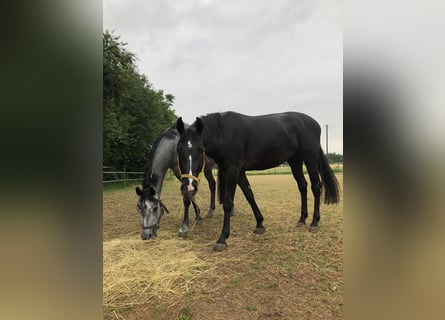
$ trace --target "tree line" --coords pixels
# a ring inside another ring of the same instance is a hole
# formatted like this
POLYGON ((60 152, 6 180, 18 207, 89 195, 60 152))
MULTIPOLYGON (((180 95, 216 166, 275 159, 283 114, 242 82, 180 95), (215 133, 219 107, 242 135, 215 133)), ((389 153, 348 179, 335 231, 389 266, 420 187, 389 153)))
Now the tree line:
POLYGON ((142 171, 148 158, 152 141, 164 130, 173 124, 177 117, 172 107, 174 100, 174 96, 166 93, 162 90, 155 90, 147 78, 138 72, 135 62, 137 58, 134 54, 128 51, 124 42, 120 41, 120 37, 105 30, 103 34, 103 165, 117 170, 142 171))
POLYGON ((333 153, 329 153, 326 155, 330 163, 343 163, 343 155, 341 154, 333 153))

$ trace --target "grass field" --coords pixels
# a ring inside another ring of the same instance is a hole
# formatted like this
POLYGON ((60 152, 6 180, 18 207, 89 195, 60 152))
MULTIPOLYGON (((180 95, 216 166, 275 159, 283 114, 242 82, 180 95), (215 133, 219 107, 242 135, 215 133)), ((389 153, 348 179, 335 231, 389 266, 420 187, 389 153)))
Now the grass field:
MULTIPOLYGON (((222 229, 222 207, 218 205, 213 219, 204 219, 202 225, 195 225, 193 219, 188 232, 188 237, 184 239, 177 236, 182 219, 182 202, 177 181, 165 181, 162 199, 171 213, 164 216, 156 240, 140 241, 140 221, 136 208, 137 198, 133 188, 105 191, 103 197, 104 283, 104 319, 111 319, 333 319, 343 319, 343 237, 342 233, 343 211, 343 196, 339 204, 332 206, 321 205, 320 231, 316 234, 295 227, 299 217, 300 199, 296 184, 291 175, 278 175, 251 175, 249 179, 258 204, 263 213, 266 232, 262 235, 254 234, 255 220, 250 208, 241 191, 237 190, 235 201, 236 214, 231 221, 231 232, 227 250, 216 254, 212 249, 222 229)), ((206 179, 202 179, 197 199, 204 216, 208 208, 209 193, 206 179)), ((309 208, 312 213, 313 199, 309 191, 309 208)), ((342 189, 343 173, 336 173, 342 189)))

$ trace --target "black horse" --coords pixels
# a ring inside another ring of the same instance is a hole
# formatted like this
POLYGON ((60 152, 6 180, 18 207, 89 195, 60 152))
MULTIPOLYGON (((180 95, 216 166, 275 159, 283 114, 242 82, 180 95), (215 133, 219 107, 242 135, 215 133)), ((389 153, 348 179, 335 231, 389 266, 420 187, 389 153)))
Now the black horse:
MULTIPOLYGON (((177 129, 180 134, 177 150, 180 169, 184 172, 191 172, 195 176, 203 166, 206 155, 214 159, 218 167, 219 178, 218 183, 219 201, 223 203, 224 215, 224 220, 222 232, 214 248, 215 252, 226 249, 226 241, 230 233, 230 216, 237 184, 239 185, 250 205, 257 221, 255 233, 264 233, 263 217, 256 203, 245 172, 249 170, 261 170, 274 167, 288 161, 301 194, 301 214, 297 227, 304 226, 308 215, 307 202, 307 183, 303 173, 303 162, 306 166, 311 182, 311 187, 314 197, 314 212, 309 231, 316 232, 319 228, 318 223, 320 219, 319 207, 322 187, 325 189, 324 198, 326 204, 338 203, 339 199, 339 189, 337 180, 320 145, 321 127, 313 118, 301 113, 291 112, 258 116, 248 116, 233 112, 209 114, 197 119, 190 127, 185 128, 181 117, 177 121, 177 129)), ((182 178, 183 192, 188 192, 191 198, 197 191, 197 186, 192 179, 182 178)))
MULTIPOLYGON (((175 126, 172 126, 156 138, 151 149, 147 163, 142 184, 143 190, 136 186, 136 193, 139 197, 137 208, 141 215, 141 223, 142 231, 141 238, 145 240, 157 235, 155 231, 159 228, 160 220, 164 211, 169 212, 160 198, 164 179, 167 171, 170 168, 178 179, 181 180, 181 173, 178 166, 177 159, 176 147, 179 140, 179 134, 175 126)), ((215 162, 210 158, 206 158, 203 169, 206 178, 208 182, 211 196, 210 201, 210 208, 206 216, 208 218, 212 218, 215 208, 215 191, 216 183, 212 174, 212 170, 215 166, 215 162)), ((200 210, 193 197, 184 197, 184 217, 182 225, 179 231, 179 236, 184 237, 187 235, 187 227, 189 223, 189 218, 188 214, 191 203, 195 209, 197 223, 201 222, 200 210)))

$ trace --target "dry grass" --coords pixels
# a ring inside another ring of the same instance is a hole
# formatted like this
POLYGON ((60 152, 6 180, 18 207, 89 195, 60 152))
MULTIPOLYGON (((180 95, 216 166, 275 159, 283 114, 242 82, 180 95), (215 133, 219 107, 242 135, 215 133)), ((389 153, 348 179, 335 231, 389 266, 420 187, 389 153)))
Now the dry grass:
POLYGON ((198 276, 209 270, 205 262, 196 256, 188 245, 176 239, 156 240, 157 244, 145 242, 134 239, 116 239, 104 242, 103 247, 103 292, 104 306, 110 308, 119 308, 142 304, 152 299, 161 299, 166 296, 189 291, 192 281, 198 276))
MULTIPOLYGON (((222 253, 213 253, 212 248, 219 235, 222 225, 222 209, 218 206, 213 219, 205 219, 202 225, 190 224, 188 237, 184 239, 176 237, 182 220, 182 204, 177 181, 165 183, 162 199, 172 213, 164 216, 156 240, 140 241, 139 219, 135 209, 137 199, 133 189, 104 192, 104 312, 107 319, 342 319, 343 310, 342 303, 343 283, 342 266, 343 242, 342 231, 343 201, 334 206, 321 206, 320 231, 315 234, 295 228, 300 208, 299 194, 292 176, 286 175, 249 177, 257 202, 265 218, 266 233, 262 235, 253 234, 255 220, 248 204, 239 189, 235 199, 236 213, 231 222, 231 237, 227 240, 228 248, 222 253)), ((205 182, 201 182, 199 202, 204 215, 208 207, 209 192, 205 182)), ((309 207, 313 207, 313 199, 309 197, 309 207)), ((342 184, 342 174, 337 174, 340 183, 342 184)))

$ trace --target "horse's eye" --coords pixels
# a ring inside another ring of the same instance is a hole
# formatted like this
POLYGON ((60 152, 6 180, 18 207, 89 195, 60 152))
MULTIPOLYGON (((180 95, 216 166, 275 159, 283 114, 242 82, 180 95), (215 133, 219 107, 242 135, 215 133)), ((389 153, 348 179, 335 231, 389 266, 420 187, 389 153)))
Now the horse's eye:
POLYGON ((142 212, 142 211, 145 207, 145 203, 143 202, 138 202, 137 206, 137 210, 140 212, 142 212))

